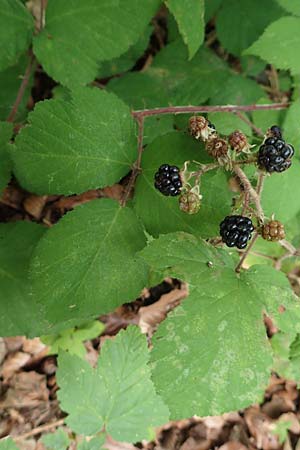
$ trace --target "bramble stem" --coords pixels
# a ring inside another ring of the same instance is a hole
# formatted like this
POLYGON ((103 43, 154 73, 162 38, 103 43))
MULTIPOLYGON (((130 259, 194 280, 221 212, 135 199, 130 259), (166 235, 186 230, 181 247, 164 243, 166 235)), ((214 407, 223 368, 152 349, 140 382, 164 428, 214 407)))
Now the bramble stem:
POLYGON ((263 189, 265 178, 265 173, 261 172, 260 171, 258 178, 258 180, 256 190, 258 196, 260 197, 263 189))
POLYGON ((277 110, 284 109, 288 108, 289 104, 287 101, 287 103, 283 103, 263 104, 259 105, 255 104, 249 105, 220 105, 212 106, 208 105, 202 106, 174 106, 157 108, 140 110, 132 111, 132 115, 136 118, 137 117, 145 117, 157 115, 170 114, 181 114, 196 113, 219 112, 228 112, 245 111, 268 110, 277 110))
POLYGON ((141 163, 143 148, 144 121, 144 117, 142 116, 138 116, 140 117, 136 117, 136 119, 138 126, 138 134, 137 145, 138 155, 137 159, 133 165, 132 170, 129 181, 127 185, 123 196, 121 200, 121 206, 125 206, 130 196, 132 190, 135 184, 136 179, 138 175, 141 171, 141 163))
POLYGON ((235 269, 236 272, 239 273, 240 273, 243 264, 250 251, 253 247, 259 235, 256 231, 250 243, 244 253, 243 253, 239 262, 235 269))
POLYGON ((233 170, 238 177, 245 191, 249 193, 250 197, 255 205, 258 217, 259 222, 263 223, 264 217, 264 213, 262 207, 261 208, 260 198, 257 193, 252 186, 248 178, 241 168, 237 166, 233 166, 233 170))
POLYGON ((259 136, 263 137, 264 135, 264 134, 261 129, 255 126, 254 123, 251 122, 246 115, 241 113, 240 111, 236 111, 235 114, 238 117, 243 121, 259 136))
POLYGON ((16 116, 21 102, 27 86, 30 78, 31 72, 34 66, 35 62, 35 57, 31 49, 29 52, 29 61, 27 66, 20 86, 18 91, 17 96, 10 113, 6 120, 8 122, 14 122, 16 116))

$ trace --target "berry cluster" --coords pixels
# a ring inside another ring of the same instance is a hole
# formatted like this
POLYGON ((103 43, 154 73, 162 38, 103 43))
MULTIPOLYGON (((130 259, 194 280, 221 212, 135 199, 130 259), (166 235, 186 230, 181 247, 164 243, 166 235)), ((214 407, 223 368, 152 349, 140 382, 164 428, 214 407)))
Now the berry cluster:
POLYGON ((229 247, 236 247, 240 249, 244 249, 251 238, 251 234, 254 229, 251 219, 247 217, 242 216, 238 215, 231 215, 233 216, 228 216, 221 222, 220 227, 220 234, 224 243, 229 247))
POLYGON ((262 235, 263 239, 270 241, 277 241, 281 240, 285 238, 285 232, 284 227, 282 223, 276 220, 271 220, 271 221, 265 224, 262 228, 262 235))
POLYGON ((267 139, 264 142, 259 149, 258 156, 258 165, 261 169, 265 170, 270 173, 275 172, 283 172, 291 166, 291 159, 294 154, 294 149, 292 145, 286 143, 282 137, 281 129, 277 126, 272 126, 269 131, 267 139))
POLYGON ((155 188, 159 190, 163 195, 168 196, 176 196, 180 194, 182 186, 182 182, 180 177, 179 168, 176 166, 171 166, 168 164, 162 164, 159 168, 155 175, 155 188))

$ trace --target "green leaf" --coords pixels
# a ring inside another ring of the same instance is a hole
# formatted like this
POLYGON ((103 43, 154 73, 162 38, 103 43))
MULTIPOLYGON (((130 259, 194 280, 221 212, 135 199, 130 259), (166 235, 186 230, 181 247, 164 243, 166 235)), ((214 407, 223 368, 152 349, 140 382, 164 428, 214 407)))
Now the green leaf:
MULTIPOLYGON (((17 64, 13 66, 8 68, 0 73, 0 120, 6 120, 16 99, 19 88, 26 69, 26 67, 28 60, 28 55, 23 55, 19 60, 17 64)), ((24 120, 27 114, 27 104, 31 89, 33 77, 31 76, 28 84, 26 88, 18 109, 15 120, 19 122, 24 120)))
MULTIPOLYGON (((256 126, 261 129, 263 133, 266 133, 267 129, 271 127, 272 125, 276 125, 280 124, 281 120, 282 111, 278 110, 256 110, 252 112, 252 115, 253 121, 256 126)), ((269 98, 265 97, 264 97, 257 101, 257 104, 270 104, 272 103, 269 98)))
POLYGON ((104 0, 100 2, 96 0, 85 0, 83 5, 82 0, 73 0, 69 3, 62 0, 49 0, 46 12, 46 25, 43 31, 34 38, 34 52, 45 70, 51 77, 63 84, 69 86, 80 84, 85 84, 93 80, 96 76, 98 68, 100 62, 117 57, 128 50, 130 46, 136 43, 139 37, 160 5, 160 0, 148 0, 144 2, 137 0, 117 0, 104 0), (77 38, 80 32, 80 39, 77 38))
POLYGON ((107 78, 127 71, 133 67, 139 58, 143 56, 143 54, 147 48, 149 41, 151 35, 153 31, 153 27, 149 25, 143 32, 136 43, 125 53, 118 58, 112 59, 113 60, 102 62, 98 71, 97 78, 107 78))
POLYGON ((219 9, 222 2, 222 0, 205 0, 205 23, 212 19, 219 9))
POLYGON ((265 0, 262 2, 259 0, 243 0, 242 8, 240 0, 227 0, 223 2, 218 13, 216 23, 217 35, 220 40, 223 47, 231 53, 238 56, 255 41, 256 41, 270 23, 278 19, 284 13, 274 0, 265 0))
POLYGON ((8 151, 8 143, 13 133, 13 124, 5 122, 0 122, 0 194, 9 181, 11 176, 11 170, 12 166, 10 157, 8 151))
POLYGON ((19 57, 29 46, 32 36, 34 25, 33 19, 32 17, 24 5, 18 0, 1 0, 0 19, 0 41, 1 45, 0 62, 0 71, 1 71, 16 63, 19 57))
MULTIPOLYGON (((299 125, 300 109, 300 99, 297 99, 289 108, 286 113, 285 120, 283 126, 284 138, 294 146, 296 154, 299 158, 300 138, 300 129, 299 125)), ((294 164, 297 164, 296 160, 294 164)))
POLYGON ((145 246, 146 240, 142 229, 132 210, 128 208, 121 207, 116 201, 106 199, 92 201, 75 209, 62 218, 59 223, 48 231, 38 245, 31 266, 31 280, 34 297, 43 305, 43 312, 54 328, 43 334, 52 334, 63 328, 69 328, 78 324, 78 320, 84 321, 102 313, 107 313, 122 303, 136 297, 146 284, 148 269, 135 254, 145 246))
POLYGON ((266 266, 255 266, 250 270, 237 275, 234 270, 232 257, 225 251, 213 247, 196 237, 183 233, 176 233, 161 236, 140 253, 154 270, 161 270, 162 276, 174 276, 189 283, 189 297, 160 325, 153 342, 154 346, 151 356, 154 382, 159 393, 170 408, 172 420, 191 416, 195 414, 200 416, 215 415, 245 407, 261 399, 269 378, 272 361, 272 356, 263 321, 263 309, 270 313, 276 311, 282 299, 289 301, 294 298, 286 277, 275 270, 266 266), (174 381, 170 384, 170 372, 174 381))
POLYGON ((264 96, 264 91, 256 82, 249 78, 236 74, 230 74, 230 77, 226 81, 226 90, 223 85, 218 85, 216 91, 210 100, 210 104, 235 104, 239 105, 248 104, 254 103, 264 96))
POLYGON ((293 375, 293 379, 297 380, 298 382, 300 379, 300 334, 297 334, 297 335, 291 344, 290 348, 289 357, 291 368, 293 375))
POLYGON ((12 153, 16 176, 25 189, 41 194, 55 193, 67 195, 113 184, 128 173, 136 156, 135 124, 128 107, 119 99, 115 95, 96 88, 79 88, 73 92, 71 101, 55 100, 48 100, 38 103, 33 111, 29 116, 29 126, 23 128, 17 137, 15 146, 12 153))
POLYGON ((192 59, 204 40, 204 0, 166 0, 166 4, 168 8, 174 16, 176 20, 183 39, 189 50, 189 59, 192 59))
POLYGON ((300 192, 299 177, 299 161, 294 158, 292 165, 287 171, 280 174, 272 174, 271 176, 267 176, 264 185, 262 196, 262 206, 267 217, 271 217, 274 212, 276 219, 283 221, 286 223, 290 220, 295 217, 300 210, 299 199, 300 192))
POLYGON ((29 294, 29 284, 27 278, 28 264, 34 248, 41 237, 44 231, 42 227, 32 223, 24 222, 20 222, 13 224, 0 224, 0 336, 32 335, 36 335, 43 330, 45 323, 41 318, 41 307, 32 298, 29 294))
POLYGON ((75 328, 65 329, 67 330, 62 330, 59 334, 55 335, 42 336, 41 339, 43 343, 50 347, 48 354, 58 354, 59 350, 69 351, 70 354, 76 355, 82 358, 86 356, 86 349, 83 342, 89 339, 93 339, 99 336, 105 328, 103 324, 100 321, 96 320, 75 328))
POLYGON ((149 438, 152 428, 164 424, 168 419, 168 410, 162 401, 155 393, 148 364, 149 354, 146 339, 136 327, 129 327, 126 331, 122 331, 112 340, 106 340, 101 350, 97 368, 93 369, 87 362, 63 352, 59 357, 57 378, 60 389, 58 395, 62 409, 69 414, 66 420, 67 424, 77 433, 88 435, 92 435, 100 431, 104 426, 107 433, 117 440, 122 441, 134 442, 149 438))
POLYGON ((297 16, 300 16, 300 5, 298 1, 296 0, 277 0, 277 3, 284 9, 288 12, 297 16))
POLYGON ((5 437, 7 438, 0 439, 0 450, 19 450, 19 446, 18 448, 12 439, 8 437, 9 438, 5 437))
POLYGON ((219 234, 219 222, 230 212, 231 196, 226 184, 226 177, 223 171, 215 171, 204 174, 201 187, 203 198, 199 214, 189 215, 179 210, 178 198, 164 197, 154 186, 154 175, 160 165, 164 163, 169 163, 182 167, 184 162, 196 159, 200 161, 207 160, 207 155, 203 147, 199 142, 195 142, 191 137, 177 132, 173 132, 155 140, 148 148, 143 156, 142 167, 143 171, 137 182, 134 203, 134 207, 137 214, 142 220, 148 232, 154 236, 164 233, 181 230, 206 237, 211 237, 219 234))
MULTIPOLYGON (((108 89, 112 91, 127 104, 132 109, 136 110, 168 105, 168 97, 161 82, 147 73, 135 72, 131 72, 121 77, 112 79, 108 84, 108 89)), ((173 130, 173 117, 165 115, 165 116, 147 117, 144 123, 144 143, 148 143, 158 136, 165 134, 173 130)))
POLYGON ((105 442, 105 435, 103 434, 100 435, 102 436, 98 436, 93 438, 89 440, 84 440, 78 444, 77 449, 78 450, 100 450, 105 442))
POLYGON ((250 54, 258 56, 277 68, 286 70, 290 69, 292 73, 296 75, 300 72, 300 59, 294 56, 300 52, 300 36, 299 32, 300 22, 300 18, 292 17, 283 17, 269 25, 257 41, 245 51, 245 54, 250 54))
POLYGON ((67 432, 60 428, 55 431, 55 432, 44 435, 40 440, 47 450, 66 450, 70 444, 70 440, 67 432))

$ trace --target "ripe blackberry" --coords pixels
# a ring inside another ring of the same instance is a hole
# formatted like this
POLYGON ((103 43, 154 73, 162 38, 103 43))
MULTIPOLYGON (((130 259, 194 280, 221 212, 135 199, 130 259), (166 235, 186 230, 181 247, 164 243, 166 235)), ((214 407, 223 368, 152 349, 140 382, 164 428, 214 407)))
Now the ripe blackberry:
POLYGON ((271 136, 281 139, 282 137, 282 132, 280 127, 276 125, 273 125, 274 126, 270 127, 270 130, 269 131, 271 136))
POLYGON ((237 215, 231 215, 233 216, 228 216, 221 222, 220 227, 220 234, 224 243, 229 247, 233 247, 235 246, 240 249, 244 249, 247 245, 249 239, 251 239, 251 234, 254 229, 251 219, 243 216, 237 215))
POLYGON ((268 137, 259 149, 258 156, 258 164, 260 168, 265 170, 270 173, 275 172, 283 172, 291 166, 291 158, 294 154, 294 149, 292 145, 286 144, 284 140, 280 138, 274 137, 268 137))
POLYGON ((262 226, 262 235, 263 239, 270 241, 277 241, 281 240, 285 238, 285 232, 284 227, 282 223, 276 220, 272 220, 262 226))
POLYGON ((182 186, 182 183, 178 167, 174 166, 170 166, 169 164, 162 164, 159 168, 155 175, 155 188, 159 190, 163 195, 168 196, 176 196, 180 194, 182 186))

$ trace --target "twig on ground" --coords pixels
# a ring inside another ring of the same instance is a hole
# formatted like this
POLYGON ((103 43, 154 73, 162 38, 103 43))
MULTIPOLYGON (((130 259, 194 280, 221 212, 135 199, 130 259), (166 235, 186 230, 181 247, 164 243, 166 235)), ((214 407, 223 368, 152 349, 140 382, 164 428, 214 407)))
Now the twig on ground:
POLYGON ((14 441, 18 441, 23 440, 36 435, 60 426, 64 424, 65 420, 66 419, 61 419, 54 422, 39 426, 40 427, 35 428, 28 432, 18 436, 12 436, 12 437, 14 441))

